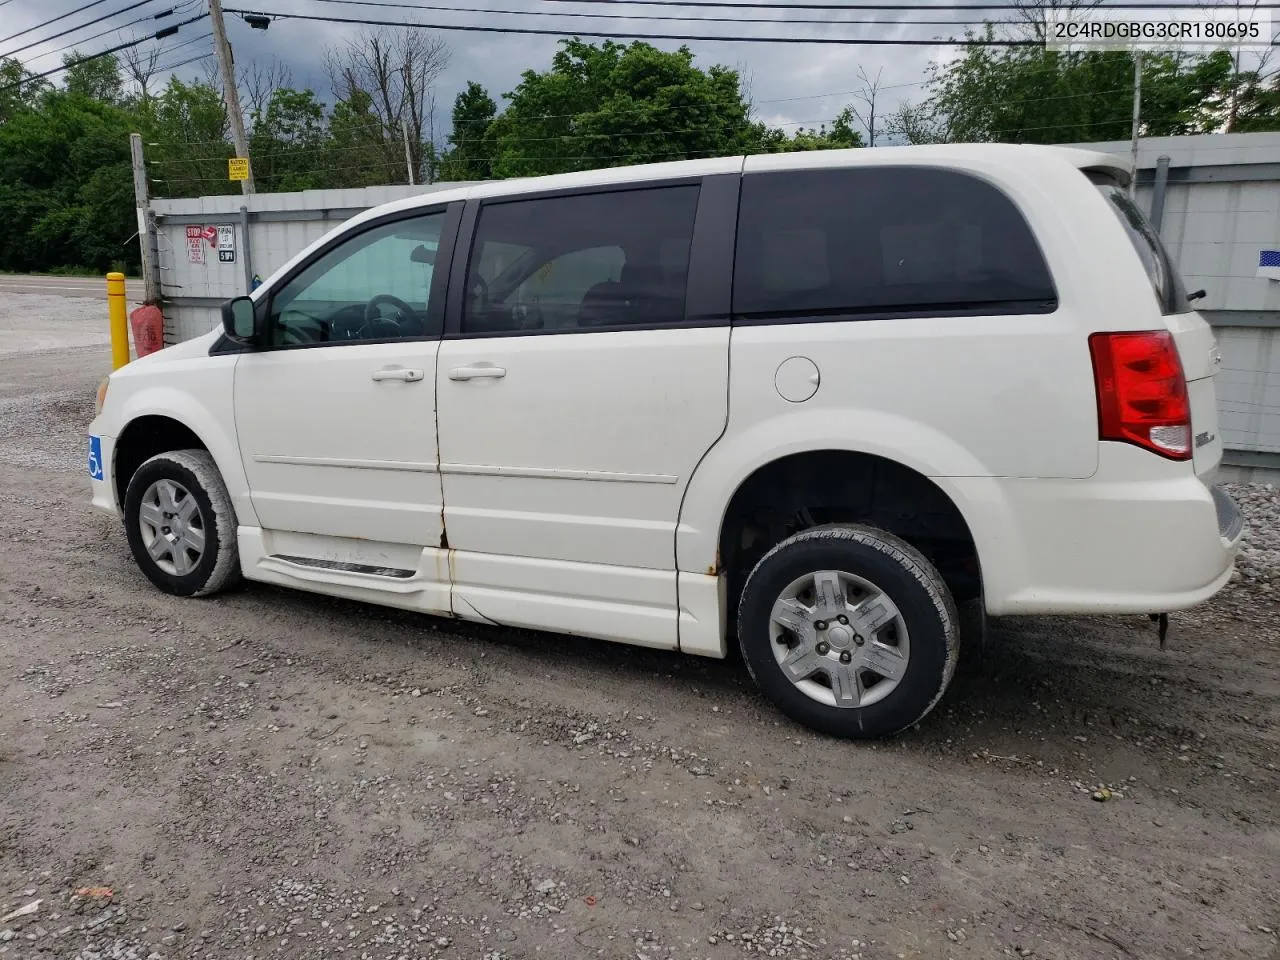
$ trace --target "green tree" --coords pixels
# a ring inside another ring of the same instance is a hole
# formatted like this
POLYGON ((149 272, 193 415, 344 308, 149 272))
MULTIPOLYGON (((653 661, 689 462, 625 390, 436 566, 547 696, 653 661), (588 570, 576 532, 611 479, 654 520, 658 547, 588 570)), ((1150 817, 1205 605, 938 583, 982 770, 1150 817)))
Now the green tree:
POLYGON ((845 107, 832 123, 829 130, 825 125, 817 130, 801 128, 796 131, 791 138, 775 141, 773 148, 763 152, 790 152, 856 148, 865 146, 861 133, 854 129, 855 118, 852 107, 845 107))
POLYGON ((21 62, 15 58, 0 59, 0 126, 21 111, 33 109, 48 88, 47 82, 43 80, 35 81, 31 72, 26 70, 21 62))
POLYGON ((119 103, 124 95, 119 63, 114 54, 82 60, 78 50, 63 57, 63 63, 66 68, 65 77, 65 88, 68 92, 106 103, 119 103))
POLYGON ((45 91, 38 108, 19 112, 0 126, 0 219, 7 227, 0 235, 0 268, 26 271, 74 265, 103 271, 120 262, 137 263, 137 245, 128 239, 136 228, 132 205, 132 181, 128 135, 133 122, 129 114, 116 106, 64 91, 45 91))
POLYGON ((332 172, 332 157, 324 156, 329 139, 324 105, 316 100, 314 92, 280 88, 273 91, 263 112, 253 114, 249 148, 259 188, 264 191, 293 191, 343 185, 341 178, 332 172))
POLYGON ((448 180, 469 180, 488 179, 492 174, 492 162, 495 144, 489 132, 497 112, 497 105, 482 85, 472 81, 455 99, 452 114, 452 130, 448 139, 452 147, 442 159, 442 176, 448 180))
POLYGON ((1232 132, 1259 132, 1280 130, 1280 72, 1264 79, 1256 70, 1238 74, 1233 90, 1234 96, 1230 128, 1232 132))
POLYGON ((728 155, 743 151, 754 139, 737 72, 721 66, 699 69, 687 47, 667 53, 639 40, 627 46, 609 41, 597 46, 575 39, 562 41, 550 68, 544 72, 526 71, 516 89, 505 95, 511 103, 489 128, 494 144, 493 176, 501 177, 535 175, 629 164, 728 155))
POLYGON ((384 125, 374 110, 371 97, 361 89, 352 89, 347 98, 338 100, 329 118, 329 156, 334 172, 341 177, 342 186, 366 186, 404 182, 405 172, 402 146, 399 155, 388 145, 384 125))
MULTIPOLYGON (((1133 54, 1123 51, 1065 52, 1038 47, 997 47, 980 43, 966 48, 963 56, 944 67, 932 66, 927 83, 928 101, 901 107, 887 125, 894 135, 909 142, 964 141, 998 141, 1040 143, 1086 142, 1126 139, 1131 135, 1134 72, 1133 54)), ((1216 132, 1224 127, 1232 108, 1235 73, 1231 56, 1225 51, 1202 56, 1146 52, 1142 58, 1141 132, 1146 137, 1216 132)), ((968 35, 973 40, 996 39, 996 25, 989 24, 982 33, 968 35)))
POLYGON ((149 144, 147 154, 153 190, 157 196, 194 196, 238 192, 240 186, 227 180, 227 158, 234 154, 229 141, 229 126, 221 93, 210 85, 199 82, 186 84, 174 77, 160 93, 140 103, 136 109, 137 123, 149 144))

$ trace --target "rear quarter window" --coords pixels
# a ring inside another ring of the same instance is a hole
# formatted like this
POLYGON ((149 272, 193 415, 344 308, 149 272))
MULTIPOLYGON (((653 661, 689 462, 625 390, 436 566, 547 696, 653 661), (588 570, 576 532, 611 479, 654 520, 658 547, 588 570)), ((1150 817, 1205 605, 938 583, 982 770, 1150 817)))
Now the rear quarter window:
POLYGON ((1092 171, 1089 176, 1103 196, 1108 206, 1124 229, 1142 263, 1162 311, 1165 315, 1190 312, 1191 308, 1182 280, 1155 228, 1122 186, 1105 174, 1092 171))
POLYGON ((962 172, 932 168, 880 167, 748 174, 743 180, 735 266, 733 312, 740 319, 921 316, 1052 312, 1058 301, 1050 273, 1029 225, 1009 198, 995 186, 962 172))

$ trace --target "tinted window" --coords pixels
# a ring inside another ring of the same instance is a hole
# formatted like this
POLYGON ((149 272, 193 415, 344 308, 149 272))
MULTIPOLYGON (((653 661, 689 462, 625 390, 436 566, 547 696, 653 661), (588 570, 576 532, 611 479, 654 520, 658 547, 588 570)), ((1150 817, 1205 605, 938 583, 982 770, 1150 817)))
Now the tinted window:
POLYGON ((750 174, 743 179, 734 280, 734 313, 741 317, 766 319, 802 316, 1049 312, 1057 306, 1050 274, 1028 225, 1009 199, 995 187, 962 173, 924 168, 874 168, 750 174))
POLYGON ((467 274, 467 295, 462 326, 463 333, 511 332, 521 330, 580 330, 682 322, 690 251, 699 187, 690 185, 485 204, 480 213, 467 274))
POLYGON ((1134 202, 1125 189, 1117 184, 1103 181, 1097 185, 1123 227, 1142 262, 1162 310, 1166 314, 1189 312, 1191 308, 1181 278, 1172 263, 1155 228, 1134 202))
POLYGON ((302 271, 272 297, 271 305, 271 345, 284 346, 314 343, 409 338, 437 335, 439 324, 428 322, 427 311, 444 213, 439 213, 392 222, 360 233, 334 247, 302 271))

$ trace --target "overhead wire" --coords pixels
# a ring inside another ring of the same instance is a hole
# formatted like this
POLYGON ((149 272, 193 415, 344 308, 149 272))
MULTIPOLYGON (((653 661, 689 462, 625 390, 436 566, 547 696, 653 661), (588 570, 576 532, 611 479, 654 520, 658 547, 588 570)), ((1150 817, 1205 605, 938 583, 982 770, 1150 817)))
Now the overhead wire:
POLYGON ((157 68, 157 73, 166 73, 197 62, 208 59, 215 56, 214 51, 212 51, 174 63, 157 68))
MULTIPOLYGON (((393 0, 313 0, 320 3, 443 12, 492 14, 508 16, 524 16, 621 20, 638 20, 697 23, 766 23, 784 25, 884 25, 899 26, 928 25, 959 26, 971 25, 971 21, 943 20, 908 20, 887 22, 882 20, 852 20, 824 18, 791 19, 774 17, 766 18, 665 15, 543 11, 451 6, 397 2, 393 0)), ((859 7, 848 7, 849 12, 856 12, 859 7)))
POLYGON ((100 5, 108 0, 91 0, 91 2, 68 12, 4 37, 0 37, 0 42, 6 42, 31 32, 53 24, 83 11, 100 5))
POLYGON ((19 88, 34 81, 43 79, 66 70, 70 67, 92 61, 144 43, 152 40, 163 39, 159 34, 172 35, 182 26, 197 22, 209 16, 208 12, 203 12, 195 16, 163 28, 155 34, 146 35, 76 59, 70 64, 66 64, 35 74, 31 74, 13 83, 0 87, 0 92, 19 88))
POLYGON ((664 34, 629 31, 567 30, 497 25, 426 23, 362 18, 347 18, 314 14, 242 9, 226 7, 224 12, 244 16, 264 16, 279 20, 290 19, 334 23, 415 28, 442 31, 532 35, 563 37, 570 36, 616 39, 659 40, 694 42, 785 43, 852 46, 867 45, 928 46, 994 46, 1009 47, 1042 46, 1042 40, 974 39, 933 39, 929 40, 900 38, 761 36, 718 36, 691 34, 664 34))
MULTIPOLYGON (((58 39, 69 34, 139 8, 155 1, 156 0, 136 0, 136 2, 90 21, 64 29, 58 33, 29 42, 24 46, 0 53, 0 57, 10 57, 36 46, 58 39)), ((174 10, 170 9, 153 16, 155 20, 171 14, 174 10)))
MULTIPOLYGON (((121 31, 153 19, 153 16, 143 16, 124 24, 113 26, 89 37, 82 38, 71 42, 53 50, 35 54, 27 58, 27 63, 60 53, 85 43, 91 42, 114 32, 121 31)), ((38 41, 36 45, 46 41, 38 41)))
MULTIPOLYGON (((1041 126, 1018 126, 992 129, 985 132, 991 135, 1011 134, 1055 130, 1086 130, 1100 126, 1129 123, 1131 117, 1128 113, 1111 118, 1075 121, 1041 126)), ((708 132, 708 124, 697 127, 602 134, 576 133, 572 135, 574 139, 623 140, 656 136, 673 136, 708 132)), ((321 154, 328 156, 368 150, 380 144, 389 144, 398 150, 401 146, 399 140, 380 140, 367 143, 342 147, 330 146, 289 150, 289 156, 297 157, 321 154)), ((218 162, 227 159, 225 153, 211 156, 159 158, 151 162, 159 164, 218 162)), ((631 156, 632 154, 599 155, 587 153, 573 156, 539 156, 538 159, 572 160, 616 159, 631 156)), ((544 143, 565 140, 564 136, 545 137, 503 137, 505 144, 544 143)), ((831 122, 830 117, 806 120, 784 121, 771 126, 804 128, 831 122)), ((1010 102, 1017 104, 1057 99, 1057 98, 1032 98, 1010 102)), ((485 155, 469 154, 477 159, 496 159, 497 153, 485 155)), ((204 141, 204 143, 220 143, 230 149, 229 141, 204 141)), ((1172 116, 1152 118, 1154 122, 1177 118, 1172 116)), ((691 153, 716 153, 718 151, 692 151, 691 153)), ((723 129, 728 129, 734 124, 726 122, 723 129)))
MULTIPOLYGON (((1072 99, 1090 98, 1111 93, 1127 92, 1130 88, 1115 88, 1108 90, 1043 97, 1022 98, 1006 101, 1008 106, 1072 99)), ((661 136, 702 132, 707 129, 705 124, 699 127, 680 129, 668 129, 610 134, 574 134, 574 136, 599 138, 661 136)), ((319 153, 341 153, 369 149, 370 143, 344 147, 322 147, 291 151, 292 156, 319 153)), ((807 125, 828 124, 833 118, 826 117, 795 121, 780 121, 768 125, 775 127, 803 127, 807 125)), ((156 163, 202 162, 226 159, 223 155, 213 156, 157 159, 156 163)), ((543 142, 564 139, 560 136, 548 137, 527 137, 503 138, 510 143, 543 142)), ((581 114, 543 114, 521 118, 531 121, 554 119, 570 119, 581 114)), ((676 105, 665 109, 663 113, 681 113, 693 110, 706 110, 705 105, 676 105)), ((230 146, 226 140, 184 142, 183 147, 221 145, 230 146)), ((1069 124, 1056 125, 1063 129, 1080 124, 1069 124)), ((822 97, 842 95, 835 93, 818 95, 822 97)), ((736 121, 726 121, 727 127, 736 121)))

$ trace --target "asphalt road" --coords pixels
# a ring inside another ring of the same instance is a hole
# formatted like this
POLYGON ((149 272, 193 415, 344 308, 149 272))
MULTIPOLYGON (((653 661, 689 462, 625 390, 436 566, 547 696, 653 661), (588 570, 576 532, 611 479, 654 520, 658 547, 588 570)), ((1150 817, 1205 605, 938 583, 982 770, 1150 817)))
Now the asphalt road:
MULTIPOLYGON (((106 299, 106 278, 17 275, 0 274, 0 294, 9 293, 36 295, 52 295, 60 297, 106 299)), ((141 293, 141 279, 131 278, 126 280, 126 291, 132 300, 141 293)))

